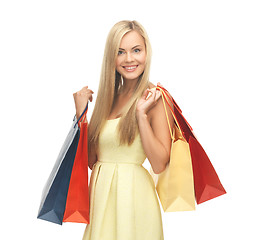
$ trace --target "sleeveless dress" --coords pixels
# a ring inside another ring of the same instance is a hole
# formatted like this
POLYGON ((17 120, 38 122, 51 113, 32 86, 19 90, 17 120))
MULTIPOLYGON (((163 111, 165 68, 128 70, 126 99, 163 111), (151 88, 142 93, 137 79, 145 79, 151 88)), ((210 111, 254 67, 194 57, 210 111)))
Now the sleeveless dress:
POLYGON ((93 166, 91 174, 89 186, 90 206, 90 222, 86 227, 82 240, 164 240, 161 213, 160 207, 156 193, 154 182, 150 174, 142 165, 146 159, 139 133, 131 146, 123 145, 119 146, 119 139, 116 129, 120 118, 107 120, 99 136, 99 153, 98 160, 93 166))

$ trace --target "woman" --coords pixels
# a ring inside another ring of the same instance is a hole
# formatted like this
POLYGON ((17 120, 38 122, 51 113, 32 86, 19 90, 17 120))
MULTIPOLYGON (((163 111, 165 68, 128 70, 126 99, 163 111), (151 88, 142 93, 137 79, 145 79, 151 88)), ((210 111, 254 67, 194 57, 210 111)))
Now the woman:
MULTIPOLYGON (((142 165, 146 158, 150 161, 153 171, 157 174, 162 172, 165 168, 170 156, 171 140, 163 103, 159 91, 155 89, 155 85, 149 82, 149 75, 151 55, 151 49, 148 37, 143 27, 137 21, 121 21, 114 25, 108 36, 105 48, 100 81, 96 103, 89 124, 88 130, 89 168, 92 169, 89 186, 90 202, 90 221, 84 233, 83 240, 160 240, 164 239, 161 214, 153 180, 149 173, 142 165)), ((89 100, 92 101, 93 91, 86 86, 74 95, 76 110, 76 116, 79 117, 89 100)), ((173 119, 167 108, 171 127, 173 126, 173 119)))

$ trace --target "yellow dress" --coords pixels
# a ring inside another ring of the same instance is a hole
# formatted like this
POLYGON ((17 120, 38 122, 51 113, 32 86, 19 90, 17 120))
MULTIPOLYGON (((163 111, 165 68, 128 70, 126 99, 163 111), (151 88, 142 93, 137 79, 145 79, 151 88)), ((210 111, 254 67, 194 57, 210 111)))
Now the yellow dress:
POLYGON ((139 133, 131 146, 125 145, 119 146, 118 135, 116 129, 120 118, 107 120, 99 136, 99 153, 98 160, 94 165, 91 172, 89 188, 90 204, 90 222, 86 227, 82 240, 164 240, 161 213, 160 207, 156 193, 154 182, 150 174, 142 165, 146 159, 139 133))

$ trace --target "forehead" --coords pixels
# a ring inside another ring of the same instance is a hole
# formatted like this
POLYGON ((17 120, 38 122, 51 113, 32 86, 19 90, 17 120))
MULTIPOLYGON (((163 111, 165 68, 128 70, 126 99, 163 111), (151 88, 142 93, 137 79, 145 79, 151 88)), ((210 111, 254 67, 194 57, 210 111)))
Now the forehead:
POLYGON ((145 42, 143 37, 136 31, 133 30, 125 34, 121 40, 120 47, 121 48, 125 49, 127 48, 131 48, 137 45, 144 46, 145 46, 145 42))

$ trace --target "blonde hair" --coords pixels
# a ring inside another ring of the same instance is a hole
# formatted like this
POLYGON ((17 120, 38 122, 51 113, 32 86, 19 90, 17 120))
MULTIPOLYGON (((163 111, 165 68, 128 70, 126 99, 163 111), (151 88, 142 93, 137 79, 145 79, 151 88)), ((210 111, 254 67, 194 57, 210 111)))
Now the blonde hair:
POLYGON ((98 150, 98 142, 100 131, 101 131, 111 112, 115 98, 122 85, 122 79, 120 74, 116 70, 115 64, 118 53, 121 40, 125 34, 131 31, 136 31, 144 38, 146 53, 146 60, 144 72, 140 76, 131 98, 122 110, 122 115, 118 125, 118 131, 120 139, 120 144, 132 144, 136 136, 139 132, 136 116, 136 107, 138 99, 142 96, 143 92, 150 86, 149 77, 151 58, 151 48, 148 36, 142 25, 136 21, 128 21, 124 20, 117 23, 113 26, 108 35, 106 43, 101 72, 99 87, 94 109, 90 120, 88 132, 88 149, 93 145, 96 151, 98 150))

